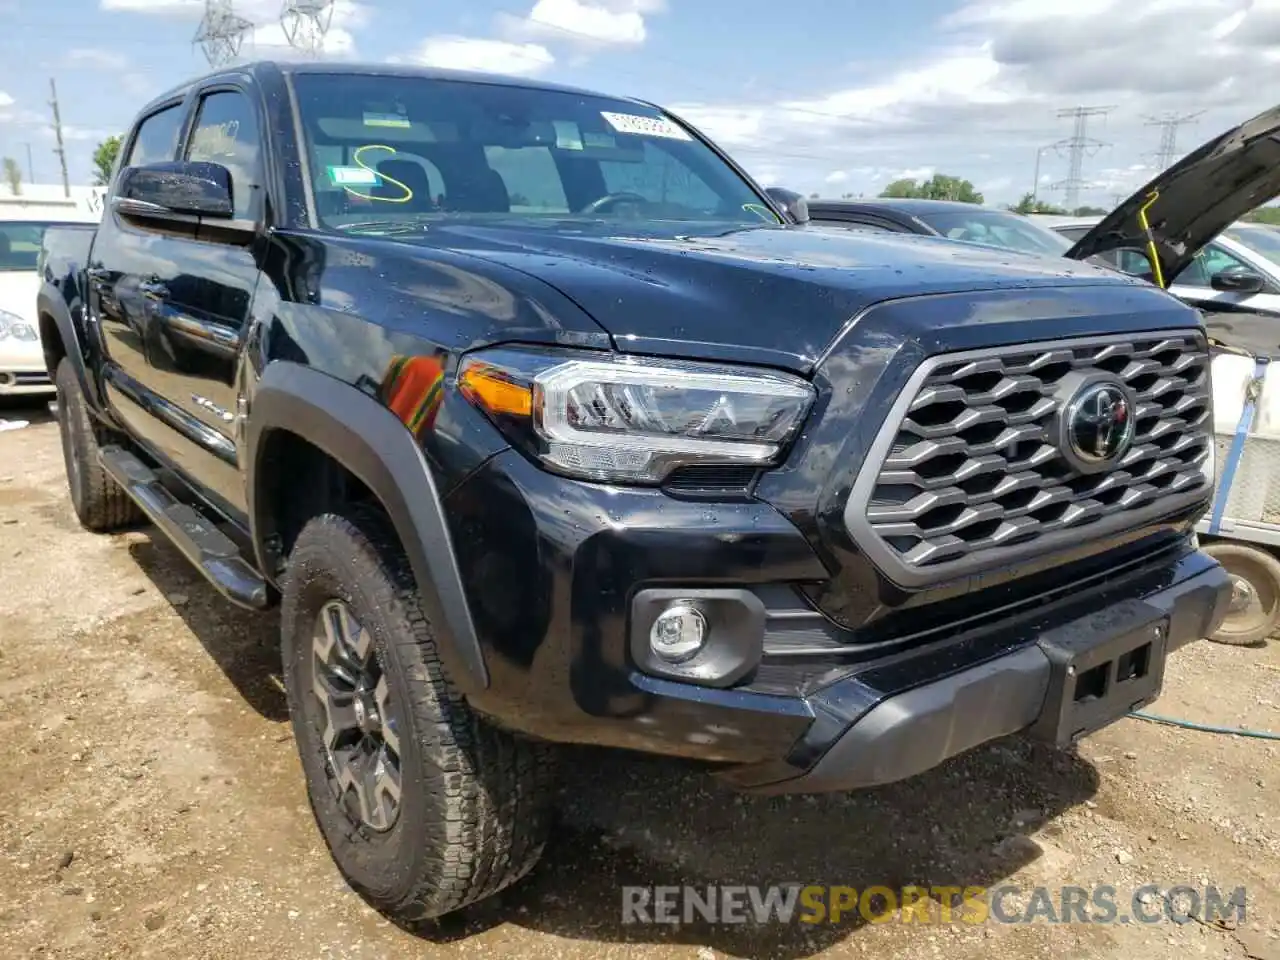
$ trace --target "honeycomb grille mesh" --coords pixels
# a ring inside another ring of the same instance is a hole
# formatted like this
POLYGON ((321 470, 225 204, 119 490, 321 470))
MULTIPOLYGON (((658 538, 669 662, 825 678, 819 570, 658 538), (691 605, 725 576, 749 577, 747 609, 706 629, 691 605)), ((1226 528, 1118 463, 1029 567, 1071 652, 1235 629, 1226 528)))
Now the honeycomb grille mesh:
POLYGON ((1212 443, 1208 354, 1200 336, 1189 334, 1118 341, 1070 341, 938 358, 917 388, 875 479, 864 513, 870 528, 899 563, 918 570, 944 568, 958 562, 993 559, 1012 546, 1053 538, 1100 535, 1129 523, 1135 512, 1184 500, 1211 485, 1200 466, 1212 443), (1082 473, 1057 449, 1058 412, 1071 398, 1064 395, 1081 374, 1110 374, 1125 383, 1135 400, 1135 435, 1129 451, 1113 469, 1097 473, 1082 473))

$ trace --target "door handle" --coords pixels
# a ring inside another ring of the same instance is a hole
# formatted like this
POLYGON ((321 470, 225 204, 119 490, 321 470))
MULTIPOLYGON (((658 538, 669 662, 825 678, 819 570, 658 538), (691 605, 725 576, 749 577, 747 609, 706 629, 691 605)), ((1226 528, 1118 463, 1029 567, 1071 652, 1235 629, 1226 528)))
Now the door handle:
POLYGON ((138 284, 138 288, 141 293, 149 299, 160 301, 166 300, 170 296, 170 292, 168 288, 164 283, 157 281, 145 281, 138 284))

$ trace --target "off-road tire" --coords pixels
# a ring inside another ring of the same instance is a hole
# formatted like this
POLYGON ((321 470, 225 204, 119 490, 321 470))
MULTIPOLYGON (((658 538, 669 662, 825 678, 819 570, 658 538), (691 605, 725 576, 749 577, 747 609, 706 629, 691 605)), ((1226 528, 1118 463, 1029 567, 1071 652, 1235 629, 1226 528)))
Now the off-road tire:
POLYGON ((314 816, 336 864, 353 888, 375 907, 399 922, 410 923, 439 917, 497 893, 523 877, 540 858, 549 830, 555 789, 554 747, 514 737, 493 727, 477 716, 450 682, 440 662, 433 626, 424 615, 406 557, 388 523, 376 512, 358 508, 343 515, 325 514, 308 521, 294 544, 281 585, 282 657, 287 699, 314 816), (345 813, 332 788, 317 699, 309 689, 312 638, 320 609, 331 600, 343 601, 372 638, 374 653, 388 686, 401 752, 401 796, 398 814, 391 828, 381 833, 345 813))
POLYGON ((57 392, 57 415, 70 497, 75 513, 82 527, 95 532, 107 532, 135 524, 143 519, 143 514, 136 504, 105 470, 98 458, 101 448, 119 440, 113 432, 90 416, 71 361, 65 357, 60 360, 55 372, 55 384, 57 392))
POLYGON ((1228 541, 1214 541, 1201 548, 1220 563, 1234 581, 1242 582, 1250 593, 1253 601, 1244 609, 1230 611, 1220 628, 1208 639, 1217 643, 1240 646, 1256 646, 1262 644, 1280 629, 1280 560, 1265 549, 1247 544, 1228 541))

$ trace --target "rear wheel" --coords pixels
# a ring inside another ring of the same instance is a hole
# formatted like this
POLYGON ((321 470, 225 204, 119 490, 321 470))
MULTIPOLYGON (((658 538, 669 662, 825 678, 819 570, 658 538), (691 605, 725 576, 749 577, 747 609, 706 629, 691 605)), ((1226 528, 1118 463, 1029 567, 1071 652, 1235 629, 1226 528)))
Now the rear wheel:
POLYGON ((1227 616, 1219 630, 1209 638, 1216 642, 1233 645, 1249 646, 1262 643, 1280 629, 1280 561, 1267 551, 1247 544, 1223 541, 1205 545, 1203 549, 1223 566, 1232 580, 1233 594, 1227 616))
POLYGON ((71 361, 65 357, 58 364, 55 374, 57 394, 57 415, 70 497, 80 525, 91 531, 106 532, 138 522, 143 518, 141 511, 130 497, 110 476, 100 462, 100 449, 116 439, 112 433, 90 416, 71 361))
POLYGON ((554 785, 551 748, 498 731, 473 713, 443 673, 432 625, 426 620, 403 552, 386 522, 378 514, 360 511, 347 516, 328 514, 311 519, 295 541, 282 587, 282 651, 289 706, 313 812, 336 863, 351 885, 376 907, 403 922, 438 917, 496 893, 525 875, 539 859, 548 832, 554 785))

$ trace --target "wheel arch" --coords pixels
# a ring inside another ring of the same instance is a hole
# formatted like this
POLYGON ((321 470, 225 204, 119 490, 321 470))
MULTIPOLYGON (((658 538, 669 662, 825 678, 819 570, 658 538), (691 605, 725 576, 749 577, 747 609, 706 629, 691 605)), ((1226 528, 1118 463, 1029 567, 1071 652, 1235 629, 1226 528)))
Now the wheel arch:
POLYGON ((47 286, 39 292, 37 299, 38 330, 46 369, 51 381, 55 378, 58 364, 64 357, 70 360, 74 373, 88 404, 92 407, 98 407, 98 396, 87 372, 81 343, 68 306, 55 288, 51 293, 47 286))
POLYGON ((266 365, 254 392, 245 438, 246 494, 254 550, 259 567, 270 579, 274 575, 273 550, 267 542, 277 527, 269 477, 272 436, 284 431, 321 451, 348 472, 380 502, 405 550, 428 617, 437 631, 441 658, 454 681, 464 693, 485 689, 490 679, 472 618, 436 481, 417 441, 391 411, 366 394, 327 375, 291 361, 277 360, 266 365))

